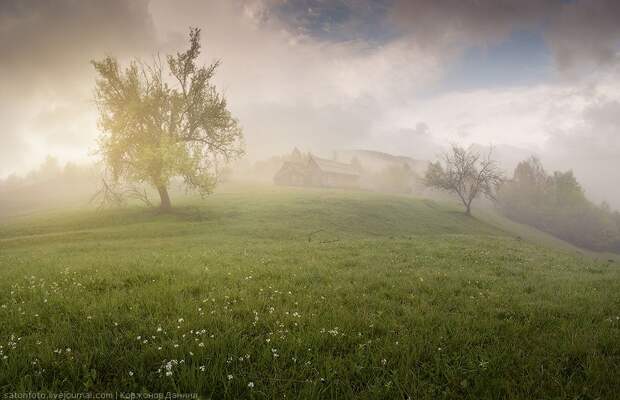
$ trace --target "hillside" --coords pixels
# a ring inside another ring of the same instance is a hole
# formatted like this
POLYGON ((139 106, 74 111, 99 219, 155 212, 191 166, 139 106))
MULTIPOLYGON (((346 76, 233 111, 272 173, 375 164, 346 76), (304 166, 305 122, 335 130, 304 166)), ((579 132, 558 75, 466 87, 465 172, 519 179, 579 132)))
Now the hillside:
POLYGON ((1 391, 53 391, 196 392, 211 398, 490 398, 612 398, 620 389, 616 373, 620 365, 620 272, 618 264, 528 242, 485 218, 468 218, 455 208, 432 201, 360 192, 271 188, 239 189, 218 193, 203 201, 184 199, 173 214, 163 215, 142 208, 102 211, 62 211, 12 219, 0 227, 0 295, 1 391))

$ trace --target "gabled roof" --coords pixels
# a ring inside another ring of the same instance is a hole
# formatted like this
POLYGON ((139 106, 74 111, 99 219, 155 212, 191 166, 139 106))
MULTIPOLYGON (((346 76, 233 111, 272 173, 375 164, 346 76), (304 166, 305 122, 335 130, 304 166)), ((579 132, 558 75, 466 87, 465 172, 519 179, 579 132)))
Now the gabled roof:
POLYGON ((315 156, 311 156, 311 160, 315 162, 318 167, 322 172, 329 173, 339 174, 344 175, 359 176, 359 172, 350 164, 345 164, 338 162, 330 160, 320 158, 315 156))

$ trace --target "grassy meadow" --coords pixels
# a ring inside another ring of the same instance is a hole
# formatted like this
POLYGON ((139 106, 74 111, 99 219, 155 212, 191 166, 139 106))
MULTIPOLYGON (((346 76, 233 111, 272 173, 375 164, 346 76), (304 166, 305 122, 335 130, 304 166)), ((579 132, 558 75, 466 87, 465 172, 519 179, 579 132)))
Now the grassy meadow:
POLYGON ((268 188, 223 191, 204 200, 184 199, 170 215, 138 207, 102 211, 84 210, 62 211, 12 219, 0 225, 0 392, 108 392, 197 393, 203 398, 414 399, 612 399, 620 393, 620 263, 537 243, 479 218, 469 218, 453 206, 433 201, 360 192, 268 188))

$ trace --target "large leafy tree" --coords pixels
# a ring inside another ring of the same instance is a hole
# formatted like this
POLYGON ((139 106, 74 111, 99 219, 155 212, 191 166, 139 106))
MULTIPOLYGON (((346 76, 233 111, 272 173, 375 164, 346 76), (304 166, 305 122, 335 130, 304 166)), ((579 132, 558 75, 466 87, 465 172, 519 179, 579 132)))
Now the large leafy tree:
POLYGON ((159 193, 162 210, 172 208, 168 191, 172 179, 181 177, 189 188, 198 190, 202 195, 209 194, 216 184, 218 165, 243 155, 242 131, 237 120, 230 114, 225 97, 218 92, 212 81, 220 61, 206 66, 197 65, 200 49, 200 29, 190 29, 188 50, 167 57, 165 63, 158 57, 149 65, 135 59, 123 70, 115 58, 109 57, 92 62, 97 74, 95 97, 99 112, 99 125, 102 132, 99 142, 99 150, 115 182, 123 181, 152 185, 159 193))

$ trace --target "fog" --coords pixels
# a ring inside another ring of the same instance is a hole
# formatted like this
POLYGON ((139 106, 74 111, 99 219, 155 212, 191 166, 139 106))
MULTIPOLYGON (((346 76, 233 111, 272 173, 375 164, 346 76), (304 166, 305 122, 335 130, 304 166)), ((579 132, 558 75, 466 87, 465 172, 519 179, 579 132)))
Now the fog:
POLYGON ((620 7, 616 1, 403 1, 282 1, 278 0, 230 1, 59 1, 49 4, 40 1, 2 1, 0 5, 0 178, 15 174, 25 176, 53 155, 63 166, 67 161, 90 166, 96 162, 97 118, 93 100, 94 72, 88 61, 110 54, 125 62, 132 57, 147 59, 158 53, 174 53, 185 46, 188 26, 203 28, 203 61, 223 60, 215 80, 244 129, 247 165, 290 153, 295 148, 330 159, 335 151, 372 150, 429 162, 451 143, 484 147, 493 145, 499 162, 509 176, 518 162, 536 154, 550 171, 571 169, 593 202, 607 201, 615 208, 620 208, 620 134, 620 64, 618 55, 620 36, 620 7))

